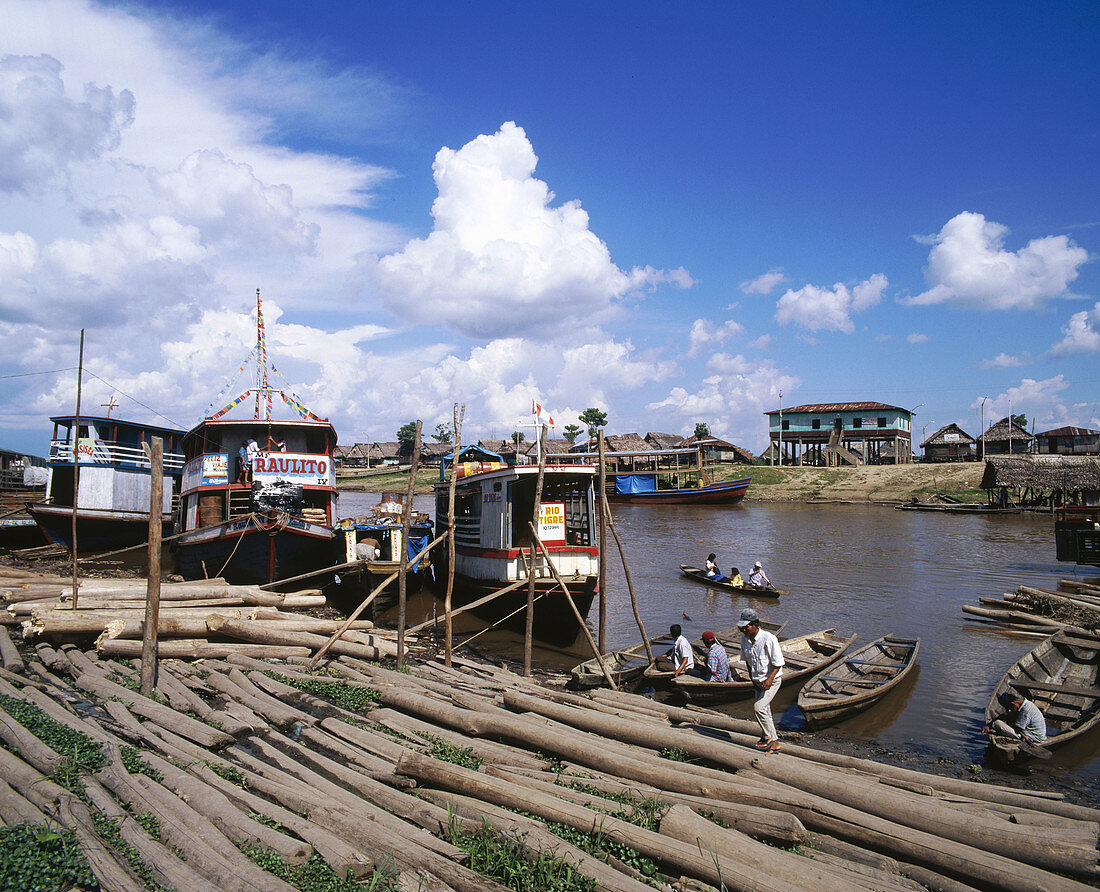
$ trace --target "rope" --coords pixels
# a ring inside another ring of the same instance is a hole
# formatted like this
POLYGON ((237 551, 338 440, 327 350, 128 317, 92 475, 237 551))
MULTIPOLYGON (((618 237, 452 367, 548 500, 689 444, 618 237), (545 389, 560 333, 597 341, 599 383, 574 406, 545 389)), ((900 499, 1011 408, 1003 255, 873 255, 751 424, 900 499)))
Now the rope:
POLYGON ((237 538, 237 542, 220 571, 216 574, 215 578, 221 577, 227 567, 233 558, 239 546, 244 539, 248 529, 248 525, 253 525, 258 531, 270 533, 283 529, 289 521, 289 515, 283 512, 276 512, 275 521, 271 527, 265 527, 262 521, 263 516, 252 511, 246 518, 247 524, 245 528, 237 538))
MULTIPOLYGON (((521 607, 492 624, 474 634, 469 638, 457 645, 460 648, 465 646, 481 635, 491 630, 500 624, 506 621, 520 612, 526 610, 527 606, 525 602, 521 607)), ((532 600, 532 604, 544 596, 552 593, 558 589, 560 585, 555 585, 554 587, 538 594, 532 600)))

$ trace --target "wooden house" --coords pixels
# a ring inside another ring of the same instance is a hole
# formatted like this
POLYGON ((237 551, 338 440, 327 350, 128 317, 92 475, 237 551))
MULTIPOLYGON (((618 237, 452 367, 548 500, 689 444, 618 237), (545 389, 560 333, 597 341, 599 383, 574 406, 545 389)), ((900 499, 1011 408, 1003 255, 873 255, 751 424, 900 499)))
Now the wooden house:
POLYGON ((732 463, 755 464, 755 458, 749 450, 713 436, 698 438, 692 436, 683 440, 679 448, 698 448, 702 453, 704 462, 709 464, 718 463, 732 463))
POLYGON ((1041 455, 1016 455, 991 456, 987 459, 980 487, 986 491, 989 505, 1001 507, 1048 508, 1071 506, 1100 506, 1100 459, 1085 456, 1041 455))
POLYGON ((874 463, 908 463, 912 461, 912 413, 906 409, 877 402, 865 401, 803 405, 777 409, 766 413, 769 419, 769 439, 776 448, 780 464, 835 466, 874 463), (886 456, 883 451, 887 445, 893 446, 890 456, 886 456))
POLYGON ((1039 454, 1085 455, 1100 455, 1100 431, 1070 426, 1066 426, 1036 434, 1039 454))
POLYGON ((956 424, 952 423, 941 428, 921 443, 924 462, 971 461, 977 459, 976 441, 956 424))
POLYGON ((679 435, 657 432, 648 432, 643 439, 654 449, 662 450, 679 448, 684 441, 685 438, 679 435))
POLYGON ((1032 451, 1034 436, 1024 428, 1014 423, 1010 423, 1009 418, 1005 417, 990 426, 980 438, 980 450, 983 457, 1002 455, 1026 454, 1032 451))

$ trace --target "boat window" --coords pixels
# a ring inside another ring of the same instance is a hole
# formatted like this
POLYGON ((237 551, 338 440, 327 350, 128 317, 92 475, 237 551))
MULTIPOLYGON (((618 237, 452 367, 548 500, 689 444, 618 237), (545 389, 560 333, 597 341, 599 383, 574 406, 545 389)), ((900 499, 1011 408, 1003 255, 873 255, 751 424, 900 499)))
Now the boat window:
POLYGON ((456 490, 455 503, 455 539, 457 543, 475 546, 480 545, 481 505, 481 492, 479 487, 475 488, 456 490))

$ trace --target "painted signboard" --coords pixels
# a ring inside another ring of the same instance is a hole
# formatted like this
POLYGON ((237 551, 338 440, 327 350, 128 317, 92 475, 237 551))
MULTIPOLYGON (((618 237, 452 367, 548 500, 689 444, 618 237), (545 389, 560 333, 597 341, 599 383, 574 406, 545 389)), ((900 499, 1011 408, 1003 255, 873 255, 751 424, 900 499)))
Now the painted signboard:
POLYGON ((335 479, 331 461, 326 455, 260 451, 254 455, 253 462, 253 480, 266 484, 282 481, 315 486, 335 486, 335 479))
POLYGON ((538 535, 543 543, 548 545, 555 544, 565 544, 566 540, 565 515, 565 503, 541 503, 539 512, 538 535))
POLYGON ((227 453, 216 453, 201 456, 189 461, 183 469, 182 490, 189 491, 200 486, 228 485, 229 481, 228 469, 229 465, 229 457, 227 453))

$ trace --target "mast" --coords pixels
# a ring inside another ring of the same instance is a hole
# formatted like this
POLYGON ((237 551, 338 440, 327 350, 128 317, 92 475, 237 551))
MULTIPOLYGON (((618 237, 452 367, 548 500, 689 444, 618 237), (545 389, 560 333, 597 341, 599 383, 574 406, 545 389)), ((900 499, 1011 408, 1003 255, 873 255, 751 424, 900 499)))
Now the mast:
POLYGON ((262 310, 262 303, 259 287, 256 291, 257 309, 257 353, 258 361, 256 399, 254 417, 257 421, 260 417, 260 408, 261 394, 265 402, 265 420, 270 420, 272 409, 272 398, 268 380, 268 365, 266 349, 266 336, 262 310))

